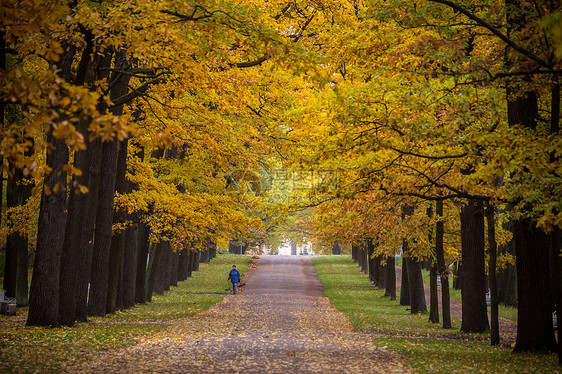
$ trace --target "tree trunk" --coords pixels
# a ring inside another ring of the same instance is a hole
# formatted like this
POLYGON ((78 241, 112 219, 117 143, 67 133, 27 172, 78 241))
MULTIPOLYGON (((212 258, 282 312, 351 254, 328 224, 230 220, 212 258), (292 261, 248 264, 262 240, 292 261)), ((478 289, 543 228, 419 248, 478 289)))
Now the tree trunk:
MULTIPOLYGON (((401 280, 400 301, 400 305, 410 305, 410 288, 409 283, 408 268, 407 264, 409 260, 406 257, 402 257, 402 273, 401 280)), ((403 242, 403 248, 405 248, 405 239, 403 242)))
POLYGON ((149 253, 147 269, 146 287, 146 302, 151 302, 155 284, 156 284, 158 262, 160 261, 161 253, 161 243, 153 243, 149 248, 150 253, 149 253))
POLYGON ((390 300, 396 300, 396 286, 395 257, 392 255, 387 258, 385 268, 386 266, 385 273, 385 296, 390 297, 390 300))
POLYGON ((122 308, 126 309, 134 306, 136 297, 136 282, 138 254, 138 240, 139 236, 138 229, 139 224, 137 222, 126 228, 125 235, 124 254, 121 290, 122 300, 122 308))
POLYGON ((191 267, 192 271, 199 271, 200 256, 200 252, 194 249, 192 253, 192 258, 191 267))
POLYGON ((106 316, 107 308, 110 257, 110 252, 112 237, 113 209, 118 152, 118 141, 103 142, 102 159, 98 200, 98 207, 96 219, 94 249, 92 264, 89 301, 88 302, 88 314, 94 316, 106 316))
POLYGON ((423 279, 421 271, 421 262, 418 261, 412 258, 407 260, 408 271, 408 275, 409 291, 410 299, 411 313, 414 314, 427 311, 424 286, 423 279))
POLYGON ((152 293, 160 294, 164 294, 164 271, 167 258, 166 257, 166 250, 163 243, 159 241, 154 247, 154 258, 149 269, 150 271, 149 279, 148 298, 150 301, 152 293))
POLYGON ((189 259, 189 253, 186 246, 184 246, 180 252, 179 254, 178 261, 178 281, 183 281, 187 279, 188 277, 188 267, 190 266, 189 259))
POLYGON ((200 262, 203 263, 209 263, 210 261, 210 251, 209 253, 211 243, 209 237, 208 237, 204 239, 202 243, 203 247, 201 253, 201 257, 200 262))
POLYGON ((528 351, 556 351, 556 341, 554 335, 552 316, 553 306, 548 262, 550 246, 550 238, 529 219, 522 219, 515 222, 513 239, 515 244, 518 286, 518 319, 516 344, 514 348, 515 352, 528 351))
POLYGON ((450 306, 449 283, 449 272, 445 262, 444 253, 443 236, 444 238, 444 225, 442 220, 443 214, 443 201, 436 201, 436 213, 438 217, 440 217, 436 224, 436 237, 435 241, 437 266, 439 275, 441 279, 442 299, 442 306, 443 328, 448 329, 452 327, 451 322, 450 306))
POLYGON ((341 250, 339 241, 336 240, 332 248, 332 255, 339 255, 341 254, 341 250))
POLYGON ((63 168, 68 162, 69 154, 65 139, 57 139, 52 135, 54 129, 50 128, 47 138, 47 143, 51 145, 47 150, 47 166, 53 171, 45 177, 40 207, 38 224, 37 243, 31 287, 29 312, 27 321, 27 325, 58 325, 59 293, 59 276, 64 239, 64 232, 66 221, 66 181, 67 175, 63 168))
POLYGON ((496 271, 496 265, 497 247, 495 235, 495 230, 494 207, 487 203, 486 210, 486 219, 488 228, 489 268, 488 272, 489 278, 491 309, 491 345, 498 345, 500 342, 498 312, 497 290, 496 271))
POLYGON ((136 283, 135 290, 135 299, 136 303, 145 303, 147 300, 147 289, 146 285, 147 281, 146 277, 148 264, 147 264, 150 245, 149 241, 150 231, 149 227, 144 223, 142 222, 138 224, 138 252, 135 282, 136 283))
POLYGON ((354 243, 352 243, 352 258, 354 262, 356 262, 358 261, 357 250, 357 245, 354 243))
POLYGON ((429 321, 433 323, 439 323, 438 295, 437 276, 437 266, 434 260, 430 268, 430 306, 429 321))
POLYGON ((462 301, 462 320, 461 331, 466 332, 483 332, 489 328, 486 301, 485 247, 485 239, 484 216, 483 205, 481 201, 473 200, 469 200, 461 209, 461 226, 462 268, 461 281, 462 285, 461 289, 462 301))
POLYGON ((217 249, 217 243, 215 241, 211 240, 210 257, 211 259, 216 257, 217 249))
POLYGON ((187 263, 186 268, 187 266, 187 272, 186 274, 188 278, 192 276, 193 268, 193 263, 195 260, 195 255, 197 252, 190 246, 187 250, 187 263))
POLYGON ((95 224, 97 215, 100 178, 102 159, 102 144, 100 139, 96 139, 87 147, 89 164, 87 168, 89 176, 87 184, 89 191, 85 196, 80 215, 83 218, 76 220, 75 225, 82 225, 79 229, 79 243, 80 249, 78 253, 78 264, 82 264, 77 272, 76 308, 75 315, 76 320, 85 322, 87 319, 87 310, 90 280, 91 276, 94 248, 94 240, 95 224))
POLYGON ((171 251, 171 266, 169 270, 170 272, 170 285, 176 287, 177 287, 178 283, 178 279, 179 259, 179 255, 177 251, 171 251))

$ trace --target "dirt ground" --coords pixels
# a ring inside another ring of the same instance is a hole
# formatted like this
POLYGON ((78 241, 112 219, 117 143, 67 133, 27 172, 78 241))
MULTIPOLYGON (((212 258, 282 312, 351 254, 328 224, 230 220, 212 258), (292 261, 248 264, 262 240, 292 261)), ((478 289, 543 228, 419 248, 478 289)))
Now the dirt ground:
POLYGON ((215 305, 206 312, 193 317, 180 320, 165 332, 146 338, 135 346, 106 354, 98 359, 72 371, 78 373, 144 372, 177 373, 335 373, 410 373, 409 368, 401 363, 397 354, 373 346, 371 335, 354 332, 348 318, 335 308, 323 294, 323 288, 317 277, 310 258, 298 256, 264 256, 257 261, 258 267, 250 271, 241 292, 226 296, 224 301, 215 305))

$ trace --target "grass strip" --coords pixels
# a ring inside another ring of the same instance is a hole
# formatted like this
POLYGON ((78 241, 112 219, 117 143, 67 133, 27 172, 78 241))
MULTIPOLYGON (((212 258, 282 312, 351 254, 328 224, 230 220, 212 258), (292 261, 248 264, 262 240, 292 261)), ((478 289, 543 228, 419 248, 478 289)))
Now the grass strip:
POLYGON ((144 304, 103 317, 90 318, 89 322, 77 324, 73 327, 26 327, 27 310, 18 308, 18 315, 14 317, 0 316, 0 373, 30 373, 43 372, 56 373, 63 372, 66 368, 92 359, 105 351, 117 349, 135 344, 141 337, 151 335, 164 330, 177 319, 188 317, 207 310, 216 303, 222 300, 222 296, 216 294, 226 294, 228 272, 232 264, 236 264, 241 273, 246 272, 249 256, 218 254, 209 264, 201 263, 199 272, 194 272, 192 277, 162 295, 154 295, 151 303, 144 304))
POLYGON ((355 329, 362 331, 375 331, 388 336, 375 338, 374 342, 377 346, 395 351, 401 354, 416 373, 473 373, 477 372, 494 373, 561 373, 561 369, 557 364, 556 354, 513 354, 510 349, 503 347, 493 347, 488 343, 489 334, 466 334, 460 332, 460 320, 453 319, 453 330, 443 330, 440 325, 428 323, 428 314, 413 315, 395 301, 391 301, 384 296, 384 292, 373 285, 368 278, 353 261, 350 256, 328 256, 313 258, 316 271, 325 289, 325 294, 336 307, 349 317, 355 329))

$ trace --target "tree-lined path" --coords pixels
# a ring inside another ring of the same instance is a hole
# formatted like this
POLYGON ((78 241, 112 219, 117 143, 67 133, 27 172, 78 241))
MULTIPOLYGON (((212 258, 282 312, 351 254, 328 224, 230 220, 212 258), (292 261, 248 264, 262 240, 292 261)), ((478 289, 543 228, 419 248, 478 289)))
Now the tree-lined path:
POLYGON ((396 354, 373 346, 371 336, 353 331, 351 324, 346 316, 335 308, 323 294, 323 288, 317 277, 310 259, 296 256, 264 256, 258 262, 258 268, 250 272, 247 283, 242 292, 229 296, 206 312, 181 321, 163 333, 146 339, 135 346, 104 356, 84 367, 76 368, 76 372, 193 372, 298 373, 344 372, 371 373, 379 372, 398 373, 410 372, 401 362, 396 354))

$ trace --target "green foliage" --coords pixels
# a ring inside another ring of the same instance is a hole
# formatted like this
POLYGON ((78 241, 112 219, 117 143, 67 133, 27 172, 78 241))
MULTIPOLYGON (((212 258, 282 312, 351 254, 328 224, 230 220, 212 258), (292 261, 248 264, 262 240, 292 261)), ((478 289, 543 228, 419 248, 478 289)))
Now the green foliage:
POLYGON ((176 319, 188 317, 204 311, 223 299, 218 294, 225 293, 226 279, 230 267, 234 262, 242 273, 247 270, 248 256, 219 255, 208 264, 200 264, 200 271, 193 273, 193 277, 171 289, 163 295, 154 295, 152 302, 112 314, 104 318, 92 318, 86 323, 77 323, 75 327, 50 328, 46 327, 29 327, 24 325, 28 313, 24 310, 18 310, 18 316, 13 317, 0 316, 0 373, 63 372, 67 368, 98 356, 102 352, 135 344, 141 337, 151 335, 164 330, 176 319))

